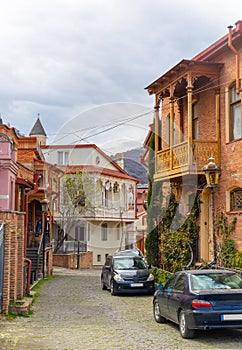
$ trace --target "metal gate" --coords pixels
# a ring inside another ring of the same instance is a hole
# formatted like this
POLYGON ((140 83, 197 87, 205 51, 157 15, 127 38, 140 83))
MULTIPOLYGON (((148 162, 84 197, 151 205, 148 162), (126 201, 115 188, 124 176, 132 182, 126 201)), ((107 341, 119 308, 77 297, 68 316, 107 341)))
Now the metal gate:
POLYGON ((2 311, 2 307, 3 291, 3 286, 4 268, 4 224, 3 222, 0 226, 0 312, 2 311))

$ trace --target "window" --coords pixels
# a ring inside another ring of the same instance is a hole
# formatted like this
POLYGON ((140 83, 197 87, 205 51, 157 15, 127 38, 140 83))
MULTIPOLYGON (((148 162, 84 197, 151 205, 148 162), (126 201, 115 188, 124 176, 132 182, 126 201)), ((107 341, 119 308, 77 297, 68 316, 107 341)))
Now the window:
POLYGON ((192 106, 192 136, 194 140, 197 140, 198 138, 198 105, 197 103, 193 103, 192 106))
POLYGON ((59 151, 58 154, 58 165, 68 165, 69 163, 69 152, 67 151, 59 151))
POLYGON ((169 290, 173 288, 177 278, 177 274, 174 274, 168 281, 165 286, 165 290, 169 289, 167 290, 169 290))
POLYGON ((99 253, 97 256, 97 262, 101 262, 101 255, 99 253))
POLYGON ((179 276, 174 286, 174 288, 176 291, 180 291, 183 292, 185 288, 186 282, 186 277, 183 273, 183 275, 179 276))
POLYGON ((242 132, 241 113, 241 103, 240 94, 236 94, 236 88, 235 83, 229 90, 230 111, 230 141, 241 138, 242 136, 242 132))
POLYGON ((119 242, 120 238, 120 222, 117 226, 117 239, 119 242))
POLYGON ((101 239, 102 241, 106 241, 107 239, 107 224, 105 223, 106 224, 102 224, 101 227, 101 239))
POLYGON ((78 241, 85 241, 85 229, 83 225, 79 226, 76 226, 75 229, 75 240, 78 241))
POLYGON ((236 189, 232 191, 231 190, 230 196, 231 194, 231 205, 230 207, 233 212, 233 210, 235 211, 242 210, 242 189, 240 188, 241 189, 236 189))

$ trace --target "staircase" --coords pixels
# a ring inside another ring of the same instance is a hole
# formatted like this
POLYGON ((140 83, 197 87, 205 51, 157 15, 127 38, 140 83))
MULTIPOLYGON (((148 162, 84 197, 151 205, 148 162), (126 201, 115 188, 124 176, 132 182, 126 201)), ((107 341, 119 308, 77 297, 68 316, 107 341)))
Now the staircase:
POLYGON ((33 247, 35 248, 27 248, 27 258, 28 258, 32 261, 31 280, 31 284, 32 284, 38 279, 41 272, 42 272, 43 256, 43 251, 41 248, 40 252, 38 247, 33 247))

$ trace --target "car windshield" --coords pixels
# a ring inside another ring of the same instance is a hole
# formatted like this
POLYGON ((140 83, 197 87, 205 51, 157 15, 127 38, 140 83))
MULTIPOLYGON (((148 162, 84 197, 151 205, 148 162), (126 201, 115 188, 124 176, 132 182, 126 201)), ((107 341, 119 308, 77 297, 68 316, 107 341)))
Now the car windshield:
POLYGON ((126 257, 115 259, 114 260, 114 269, 117 270, 132 270, 143 269, 147 269, 147 266, 145 262, 141 259, 135 256, 133 257, 126 257))
POLYGON ((133 255, 142 256, 141 252, 140 252, 137 250, 125 250, 123 251, 119 251, 118 250, 117 255, 133 255))
POLYGON ((218 289, 241 289, 242 287, 242 281, 241 277, 237 274, 232 272, 232 273, 215 272, 213 273, 207 273, 195 275, 191 275, 191 285, 193 290, 197 290, 218 289))

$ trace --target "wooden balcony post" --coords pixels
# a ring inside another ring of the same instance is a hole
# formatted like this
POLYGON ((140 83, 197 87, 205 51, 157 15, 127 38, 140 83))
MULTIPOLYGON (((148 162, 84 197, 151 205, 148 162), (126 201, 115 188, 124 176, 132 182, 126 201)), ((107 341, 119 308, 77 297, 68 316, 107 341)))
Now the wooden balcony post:
POLYGON ((160 121, 159 117, 160 103, 160 99, 159 95, 156 95, 156 99, 154 108, 155 112, 155 152, 157 153, 159 150, 159 134, 160 124, 159 126, 160 121))
POLYGON ((187 112, 188 118, 188 159, 188 165, 190 166, 192 162, 192 151, 191 153, 192 145, 192 90, 193 88, 192 83, 192 79, 191 74, 189 74, 187 80, 187 106, 188 114, 187 112))
POLYGON ((174 136, 174 119, 175 115, 174 110, 174 101, 175 101, 173 96, 171 96, 170 99, 170 169, 173 169, 173 154, 174 136))

